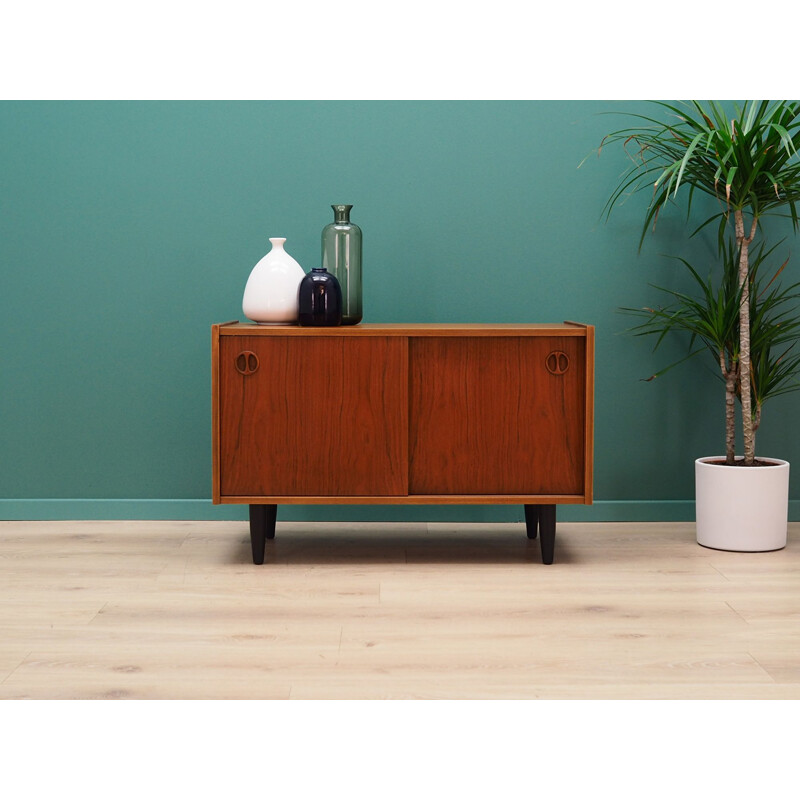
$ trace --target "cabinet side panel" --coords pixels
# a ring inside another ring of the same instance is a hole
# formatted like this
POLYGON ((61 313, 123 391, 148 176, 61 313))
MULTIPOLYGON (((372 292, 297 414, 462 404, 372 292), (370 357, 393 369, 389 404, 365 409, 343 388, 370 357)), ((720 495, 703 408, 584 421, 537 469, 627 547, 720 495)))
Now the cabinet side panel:
POLYGON ((211 352, 211 395, 212 423, 212 502, 216 504, 220 502, 220 477, 219 452, 219 325, 212 325, 211 352))
POLYGON ((268 496, 407 495, 407 339, 384 337, 354 337, 224 336, 220 342, 220 444, 221 492, 223 496, 268 496), (256 359, 242 357, 242 353, 253 353, 256 359), (236 363, 248 373, 242 375, 236 363))
POLYGON ((584 497, 584 502, 590 505, 593 501, 593 469, 594 447, 594 390, 595 382, 594 378, 595 366, 595 331, 594 326, 587 326, 586 341, 586 422, 586 455, 584 497))
POLYGON ((409 488, 410 494, 583 495, 585 474, 586 350, 584 337, 537 337, 493 338, 464 337, 460 338, 411 338, 409 346, 410 393, 409 403, 410 467, 409 488))

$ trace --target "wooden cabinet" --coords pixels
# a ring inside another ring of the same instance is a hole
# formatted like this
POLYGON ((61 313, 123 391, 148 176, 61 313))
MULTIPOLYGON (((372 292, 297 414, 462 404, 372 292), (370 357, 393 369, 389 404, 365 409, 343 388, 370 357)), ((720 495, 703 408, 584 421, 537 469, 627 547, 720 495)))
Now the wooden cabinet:
POLYGON ((226 323, 212 326, 213 496, 214 503, 248 503, 251 509, 254 561, 263 563, 264 540, 274 535, 275 508, 282 503, 517 503, 525 506, 529 537, 541 535, 544 562, 552 562, 556 503, 592 503, 592 474, 594 328, 572 322, 559 325, 369 325, 323 328, 226 323))

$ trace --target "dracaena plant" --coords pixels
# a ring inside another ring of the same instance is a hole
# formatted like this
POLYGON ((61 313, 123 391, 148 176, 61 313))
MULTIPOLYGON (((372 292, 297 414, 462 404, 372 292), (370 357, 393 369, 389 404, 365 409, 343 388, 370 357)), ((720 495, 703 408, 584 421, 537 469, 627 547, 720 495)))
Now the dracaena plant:
MULTIPOLYGON (((654 350, 672 333, 688 336, 688 354, 647 378, 651 380, 705 351, 712 356, 725 387, 726 463, 735 464, 735 404, 742 401, 740 374, 740 316, 741 290, 738 284, 740 253, 734 241, 723 241, 718 268, 710 270, 707 279, 685 259, 678 258, 692 276, 694 289, 691 293, 656 286, 666 303, 655 308, 622 308, 623 312, 642 318, 642 322, 630 329, 634 335, 656 337, 654 350)), ((789 260, 772 273, 762 274, 775 246, 766 250, 763 242, 749 257, 749 326, 751 353, 750 405, 753 410, 753 439, 761 422, 763 404, 770 398, 800 389, 797 376, 800 365, 800 318, 797 313, 800 300, 800 283, 782 286, 779 278, 789 260)))
POLYGON ((719 245, 722 250, 726 233, 732 226, 737 252, 736 286, 738 293, 738 342, 733 364, 741 406, 745 465, 753 464, 755 456, 755 434, 760 418, 759 406, 752 401, 758 396, 751 385, 759 368, 755 363, 750 320, 752 272, 750 249, 759 231, 762 217, 771 214, 790 218, 795 232, 799 222, 797 205, 800 200, 800 103, 793 101, 747 101, 729 118, 720 102, 693 102, 681 103, 654 103, 666 119, 634 114, 635 125, 608 134, 600 146, 621 142, 633 161, 606 204, 607 215, 628 194, 648 187, 653 193, 645 215, 640 243, 663 209, 680 195, 687 199, 687 215, 691 214, 692 199, 697 190, 718 200, 717 211, 702 220, 695 233, 717 220, 719 245))

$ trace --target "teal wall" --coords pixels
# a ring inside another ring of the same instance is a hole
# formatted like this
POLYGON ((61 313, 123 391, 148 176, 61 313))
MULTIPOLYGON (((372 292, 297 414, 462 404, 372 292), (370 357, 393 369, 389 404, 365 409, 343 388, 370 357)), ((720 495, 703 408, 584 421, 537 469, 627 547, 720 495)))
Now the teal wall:
MULTIPOLYGON (((243 518, 245 508, 211 506, 209 325, 241 316, 241 295, 251 268, 268 249, 269 236, 286 236, 288 251, 307 269, 319 262, 319 233, 331 216, 330 203, 353 203, 353 219, 364 229, 364 296, 365 322, 507 322, 580 320, 597 326, 595 507, 563 509, 570 519, 692 519, 693 459, 723 450, 722 389, 704 362, 685 366, 652 384, 640 381, 680 349, 676 345, 655 359, 647 343, 620 333, 630 322, 615 309, 658 302, 649 282, 681 285, 681 269, 660 254, 681 254, 705 264, 714 248, 702 237, 687 243, 685 222, 679 211, 661 217, 657 231, 636 251, 647 193, 634 196, 606 225, 599 214, 626 161, 620 149, 578 165, 621 120, 602 111, 643 111, 641 102, 4 102, 0 108, 0 518, 243 518)), ((519 519, 521 509, 497 507, 300 507, 281 510, 283 519, 519 519)), ((791 396, 771 401, 759 437, 759 453, 797 460, 798 438, 793 425, 800 399, 791 396)), ((800 483, 793 477, 792 498, 800 501, 800 483)), ((790 236, 780 252, 785 258, 795 240, 790 236)))

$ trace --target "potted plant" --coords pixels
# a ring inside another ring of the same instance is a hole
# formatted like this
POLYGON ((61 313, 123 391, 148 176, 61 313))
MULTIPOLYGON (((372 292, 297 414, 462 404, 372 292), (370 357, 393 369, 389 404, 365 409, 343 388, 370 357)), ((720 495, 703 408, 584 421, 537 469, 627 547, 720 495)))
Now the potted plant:
MULTIPOLYGON (((735 451, 735 405, 741 401, 739 374, 739 321, 738 252, 733 242, 726 242, 720 255, 721 273, 716 282, 712 272, 705 280, 687 260, 679 259, 691 274, 696 290, 693 294, 655 286, 665 298, 665 306, 621 309, 644 320, 629 330, 636 336, 656 336, 655 349, 672 333, 688 335, 688 355, 649 376, 649 381, 701 353, 709 353, 725 389, 725 456, 696 459, 696 513, 698 542, 704 546, 729 550, 774 550, 786 546, 789 462, 778 459, 756 459, 758 464, 776 467, 755 473, 740 469, 733 472, 718 467, 738 466, 735 451)), ((765 280, 759 272, 773 251, 762 244, 750 258, 751 405, 754 410, 754 436, 760 424, 765 402, 773 397, 800 389, 797 375, 800 370, 800 315, 800 282, 783 288, 778 281, 787 261, 765 280)))
MULTIPOLYGON (((785 545, 788 514, 788 463, 779 459, 756 458, 754 445, 770 369, 791 367, 791 356, 778 357, 784 322, 774 320, 775 303, 760 308, 756 278, 759 265, 766 256, 762 245, 758 258, 751 258, 751 250, 765 214, 789 217, 796 232, 798 225, 797 203, 800 199, 800 103, 793 101, 746 101, 730 120, 719 102, 655 103, 670 117, 665 121, 642 115, 632 115, 637 125, 610 133, 601 144, 621 142, 633 160, 605 207, 608 215, 623 196, 647 187, 652 189, 640 240, 640 248, 649 227, 656 224, 660 212, 683 191, 689 210, 695 191, 710 195, 718 201, 718 209, 700 223, 694 233, 718 221, 718 243, 723 262, 723 276, 717 299, 730 305, 726 319, 733 327, 714 345, 726 385, 726 457, 699 458, 696 462, 696 488, 698 543, 721 549, 756 551, 777 549, 785 545), (744 451, 742 457, 735 457, 731 432, 733 396, 739 398, 744 451), (725 243, 732 225, 735 244, 725 243)), ((776 305, 783 312, 787 311, 785 301, 776 305)))

